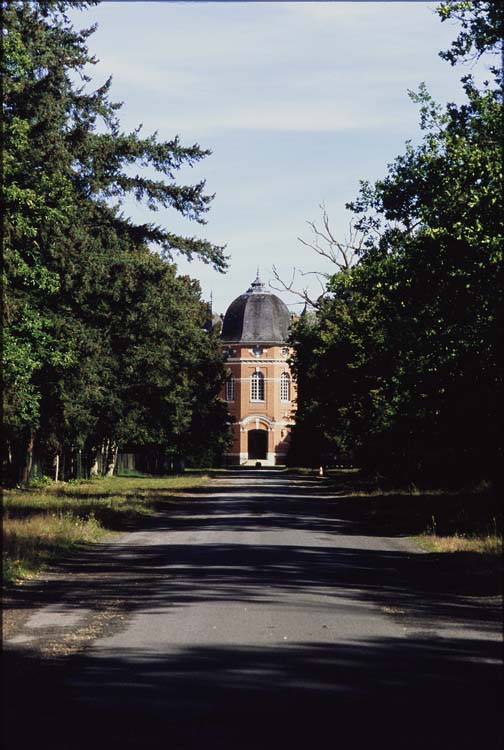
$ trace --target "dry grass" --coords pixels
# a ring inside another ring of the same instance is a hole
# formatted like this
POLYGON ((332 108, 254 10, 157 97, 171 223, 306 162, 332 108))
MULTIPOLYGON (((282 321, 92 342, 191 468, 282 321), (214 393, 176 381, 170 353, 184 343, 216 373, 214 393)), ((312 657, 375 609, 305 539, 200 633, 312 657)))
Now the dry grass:
POLYGON ((503 548, 502 521, 502 513, 497 513, 496 501, 497 497, 492 491, 490 487, 481 485, 475 489, 472 498, 472 513, 468 510, 467 497, 462 496, 466 503, 461 502, 461 507, 456 514, 452 511, 445 517, 437 517, 433 514, 430 521, 425 530, 416 539, 426 551, 448 553, 467 552, 488 555, 502 556, 503 548), (485 497, 493 498, 493 502, 489 505, 482 502, 485 497), (491 515, 493 510, 496 515, 491 515))
POLYGON ((92 515, 86 519, 81 519, 70 513, 60 514, 39 514, 23 519, 5 519, 3 526, 3 575, 5 583, 11 583, 18 579, 32 577, 49 562, 65 552, 79 547, 87 543, 96 542, 105 534, 105 530, 92 515))
POLYGON ((355 516, 356 521, 367 523, 376 533, 409 536, 415 537, 426 548, 437 551, 466 551, 488 553, 500 553, 502 545, 502 511, 500 494, 493 484, 484 482, 459 488, 444 488, 422 487, 412 483, 406 486, 385 486, 359 475, 348 476, 336 473, 328 485, 340 504, 355 516))
POLYGON ((489 555, 497 555, 501 556, 503 551, 503 540, 502 535, 495 534, 467 536, 461 534, 457 534, 446 536, 439 536, 434 534, 426 533, 415 537, 422 547, 428 551, 449 553, 460 552, 471 552, 489 555))
POLYGON ((155 477, 112 477, 72 483, 55 483, 41 488, 5 491, 3 507, 3 581, 7 584, 35 575, 49 562, 69 551, 97 541, 110 531, 123 529, 143 516, 151 514, 164 503, 175 500, 177 493, 194 489, 206 483, 206 476, 155 477))

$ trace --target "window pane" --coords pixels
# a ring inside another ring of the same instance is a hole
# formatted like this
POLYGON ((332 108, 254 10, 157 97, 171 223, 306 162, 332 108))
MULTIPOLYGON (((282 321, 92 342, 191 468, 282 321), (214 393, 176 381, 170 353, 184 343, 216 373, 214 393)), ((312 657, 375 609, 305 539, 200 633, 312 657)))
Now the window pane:
POLYGON ((234 391, 234 378, 231 376, 226 382, 226 400, 229 401, 234 401, 235 392, 234 391))
POLYGON ((262 373, 256 372, 252 374, 251 381, 251 401, 264 401, 264 377, 262 373))
POLYGON ((286 373, 282 373, 280 381, 280 395, 281 401, 290 401, 290 376, 286 373))

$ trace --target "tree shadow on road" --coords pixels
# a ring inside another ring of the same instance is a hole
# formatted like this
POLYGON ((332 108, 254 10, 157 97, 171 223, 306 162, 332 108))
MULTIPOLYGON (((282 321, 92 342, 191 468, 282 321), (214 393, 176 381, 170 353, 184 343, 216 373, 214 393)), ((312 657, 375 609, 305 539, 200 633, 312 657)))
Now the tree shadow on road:
POLYGON ((34 729, 38 746, 59 750, 153 748, 161 745, 176 749, 217 748, 221 750, 326 747, 395 749, 500 748, 502 739, 498 708, 501 687, 498 643, 476 639, 434 640, 389 638, 349 643, 277 644, 260 647, 211 645, 174 649, 165 654, 144 649, 111 652, 101 656, 85 654, 59 665, 32 661, 18 649, 6 653, 7 700, 4 748, 11 750, 32 747, 34 729))
POLYGON ((250 544, 213 542, 207 537, 199 543, 196 535, 191 543, 177 544, 177 532, 172 533, 172 543, 149 544, 151 529, 147 528, 134 544, 120 543, 110 544, 60 562, 57 575, 49 577, 42 585, 35 583, 15 592, 12 605, 28 611, 46 605, 60 606, 63 610, 84 608, 98 612, 114 607, 128 613, 143 609, 163 611, 196 603, 220 603, 231 602, 273 604, 280 599, 303 600, 304 596, 323 595, 328 607, 341 606, 341 600, 352 599, 356 606, 377 605, 385 613, 401 620, 407 627, 431 627, 431 623, 448 624, 453 628, 474 626, 492 632, 500 632, 502 615, 498 598, 481 605, 481 593, 496 594, 500 581, 488 576, 483 582, 476 576, 461 576, 460 561, 455 564, 453 556, 417 554, 399 549, 377 549, 337 545, 336 538, 313 546, 306 544, 250 544))

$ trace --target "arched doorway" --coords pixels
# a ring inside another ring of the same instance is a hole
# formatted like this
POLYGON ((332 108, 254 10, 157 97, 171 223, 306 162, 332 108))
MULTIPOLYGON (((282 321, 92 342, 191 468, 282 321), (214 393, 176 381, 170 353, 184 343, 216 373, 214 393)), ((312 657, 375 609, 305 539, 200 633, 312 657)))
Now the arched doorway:
POLYGON ((265 430, 260 430, 257 429, 248 431, 248 459, 267 459, 268 437, 268 432, 265 430))

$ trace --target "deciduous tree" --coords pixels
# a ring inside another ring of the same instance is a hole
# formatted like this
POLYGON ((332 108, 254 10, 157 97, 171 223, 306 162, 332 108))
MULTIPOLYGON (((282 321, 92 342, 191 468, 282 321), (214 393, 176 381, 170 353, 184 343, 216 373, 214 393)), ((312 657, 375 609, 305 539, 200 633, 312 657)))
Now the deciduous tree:
MULTIPOLYGON (((302 427, 307 418, 321 426, 328 451, 338 447, 353 450, 361 464, 373 470, 405 475, 494 476, 502 457, 499 402, 502 385, 500 362, 503 218, 502 211, 502 91, 488 82, 479 90, 470 75, 462 79, 467 101, 461 105, 437 106, 423 86, 412 97, 419 105, 423 140, 417 147, 408 142, 405 151, 390 164, 385 178, 373 184, 363 181, 358 197, 347 206, 357 215, 355 227, 365 235, 357 266, 334 275, 328 283, 326 297, 315 322, 298 346, 294 366, 297 373, 309 372, 312 394, 301 404, 293 445, 303 442, 302 427), (306 336, 314 342, 312 355, 306 347, 306 336)), ((496 44, 500 31, 491 24, 502 19, 501 11, 494 14, 487 3, 451 3, 463 11, 462 40, 453 49, 454 59, 467 54, 472 43, 480 54, 496 44), (476 20, 481 36, 466 38, 476 20)), ((302 339, 301 327, 295 334, 302 339)))

